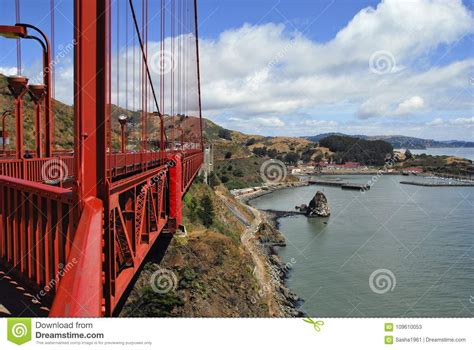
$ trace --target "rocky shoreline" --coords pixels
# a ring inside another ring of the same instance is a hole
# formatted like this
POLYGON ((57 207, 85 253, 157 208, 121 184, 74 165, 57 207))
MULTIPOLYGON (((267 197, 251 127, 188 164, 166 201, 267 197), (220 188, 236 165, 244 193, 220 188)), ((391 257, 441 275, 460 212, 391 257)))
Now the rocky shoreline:
POLYGON ((303 317, 307 315, 299 308, 302 304, 305 301, 288 288, 286 281, 294 263, 290 262, 286 263, 282 262, 278 254, 278 247, 282 247, 286 246, 285 236, 278 230, 278 218, 286 216, 301 215, 305 213, 268 210, 263 210, 253 207, 249 202, 254 199, 282 189, 309 186, 309 182, 294 183, 278 184, 270 186, 264 186, 261 188, 256 188, 251 193, 247 193, 243 195, 233 195, 239 200, 251 208, 260 212, 262 221, 257 231, 255 244, 261 254, 265 259, 274 289, 276 292, 275 297, 281 306, 284 317, 303 317))
MULTIPOLYGON (((279 230, 278 218, 300 215, 308 215, 308 211, 304 210, 294 211, 263 210, 253 207, 249 202, 254 199, 281 189, 301 187, 311 185, 303 181, 299 183, 283 184, 256 189, 249 193, 248 190, 244 190, 245 194, 240 196, 235 196, 240 200, 253 209, 259 211, 261 215, 262 221, 256 235, 257 240, 256 244, 266 261, 275 289, 277 293, 276 297, 282 307, 283 313, 289 317, 303 317, 307 315, 299 309, 304 300, 289 289, 286 283, 289 274, 296 261, 291 261, 286 263, 282 262, 278 254, 278 247, 282 247, 286 246, 285 238, 279 230)), ((314 209, 318 206, 316 202, 319 198, 320 192, 318 192, 308 206, 304 205, 305 207, 314 209)), ((329 216, 329 208, 325 207, 326 212, 322 216, 329 216)), ((327 202, 324 196, 324 204, 327 202)))
POLYGON ((294 262, 283 263, 278 255, 278 247, 286 246, 285 238, 281 233, 273 224, 273 214, 258 209, 262 215, 262 221, 256 235, 256 244, 259 250, 265 258, 272 283, 276 292, 275 297, 281 306, 284 317, 303 317, 307 315, 299 309, 304 300, 303 300, 287 287, 286 282, 288 275, 292 268, 294 262))

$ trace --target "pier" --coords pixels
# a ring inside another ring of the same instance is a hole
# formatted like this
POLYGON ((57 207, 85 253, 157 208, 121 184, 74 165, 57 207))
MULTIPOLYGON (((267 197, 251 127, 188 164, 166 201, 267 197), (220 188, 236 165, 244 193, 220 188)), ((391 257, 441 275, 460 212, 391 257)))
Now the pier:
POLYGON ((350 190, 368 190, 370 189, 370 185, 366 184, 352 183, 346 182, 342 180, 309 180, 309 184, 312 185, 320 185, 327 186, 340 187, 341 189, 350 190))
POLYGON ((400 184, 410 185, 428 187, 474 187, 474 182, 468 183, 426 183, 411 181, 401 181, 400 184))

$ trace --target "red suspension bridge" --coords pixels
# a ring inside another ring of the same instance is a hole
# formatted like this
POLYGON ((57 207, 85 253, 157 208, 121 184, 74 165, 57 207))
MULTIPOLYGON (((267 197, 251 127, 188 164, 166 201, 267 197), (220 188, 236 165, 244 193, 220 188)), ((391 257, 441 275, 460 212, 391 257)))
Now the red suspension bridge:
MULTIPOLYGON (((55 16, 56 2, 50 0, 50 33, 21 21, 21 2, 16 0, 12 22, 0 26, 0 45, 9 45, 16 38, 18 75, 8 77, 8 89, 15 104, 0 106, 3 124, 0 158, 0 261, 2 268, 0 279, 12 282, 16 289, 47 310, 50 316, 93 317, 113 315, 159 235, 175 233, 182 226, 182 199, 203 163, 203 152, 197 11, 196 0, 164 0, 149 2, 145 0, 74 0, 74 148, 70 150, 57 149, 59 135, 55 128, 55 16), (31 82, 23 74, 21 46, 33 41, 39 43, 43 65, 39 82, 31 82), (34 103, 34 141, 24 137, 25 99, 34 103), (5 122, 15 122, 12 146, 6 144, 5 122), (35 144, 34 149, 28 149, 27 144, 35 144)), ((8 304, 20 303, 13 294, 8 296, 8 304)), ((27 5, 41 7, 39 1, 27 5)))

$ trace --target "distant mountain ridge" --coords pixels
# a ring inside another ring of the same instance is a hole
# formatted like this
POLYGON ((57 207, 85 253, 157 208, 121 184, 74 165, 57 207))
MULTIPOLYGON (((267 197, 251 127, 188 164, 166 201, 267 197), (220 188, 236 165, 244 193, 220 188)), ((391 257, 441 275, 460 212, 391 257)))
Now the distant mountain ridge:
POLYGON ((474 147, 474 142, 457 140, 441 141, 398 135, 382 135, 378 136, 356 135, 349 135, 341 133, 325 133, 314 136, 308 136, 304 138, 313 142, 317 142, 326 137, 335 135, 340 136, 348 136, 368 140, 382 140, 390 143, 396 149, 416 149, 439 148, 470 148, 474 147))

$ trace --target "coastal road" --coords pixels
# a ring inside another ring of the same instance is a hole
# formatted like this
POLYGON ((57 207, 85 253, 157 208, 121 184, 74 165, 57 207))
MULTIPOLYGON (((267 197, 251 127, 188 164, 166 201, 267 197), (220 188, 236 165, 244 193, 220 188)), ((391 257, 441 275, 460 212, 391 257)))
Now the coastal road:
POLYGON ((259 285, 258 295, 255 296, 256 301, 261 298, 265 300, 268 307, 270 316, 275 317, 280 317, 284 316, 280 306, 277 302, 274 297, 276 293, 274 284, 268 270, 266 257, 261 252, 258 248, 255 242, 256 238, 255 236, 264 220, 260 211, 248 205, 241 203, 244 206, 251 211, 254 217, 253 221, 250 224, 245 218, 245 217, 236 206, 229 202, 228 198, 218 192, 216 192, 228 209, 233 213, 235 217, 245 225, 246 229, 244 233, 241 237, 241 242, 243 246, 250 254, 255 265, 254 275, 259 285))

